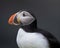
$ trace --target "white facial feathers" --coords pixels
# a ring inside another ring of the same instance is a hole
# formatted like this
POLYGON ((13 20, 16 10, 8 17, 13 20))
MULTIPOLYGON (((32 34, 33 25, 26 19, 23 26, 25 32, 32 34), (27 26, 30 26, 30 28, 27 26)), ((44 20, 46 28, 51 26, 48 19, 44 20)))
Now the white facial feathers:
POLYGON ((17 19, 20 20, 23 25, 28 25, 32 23, 35 19, 30 13, 26 11, 21 11, 23 12, 18 12, 17 15, 17 19))

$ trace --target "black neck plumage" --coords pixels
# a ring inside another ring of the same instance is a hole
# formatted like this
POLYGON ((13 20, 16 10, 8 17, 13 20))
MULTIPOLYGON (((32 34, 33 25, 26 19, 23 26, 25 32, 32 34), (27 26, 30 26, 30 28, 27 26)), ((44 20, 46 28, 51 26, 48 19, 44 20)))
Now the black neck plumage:
POLYGON ((35 21, 30 24, 31 25, 22 26, 22 27, 25 31, 30 32, 34 31, 37 27, 37 20, 35 20, 35 21))

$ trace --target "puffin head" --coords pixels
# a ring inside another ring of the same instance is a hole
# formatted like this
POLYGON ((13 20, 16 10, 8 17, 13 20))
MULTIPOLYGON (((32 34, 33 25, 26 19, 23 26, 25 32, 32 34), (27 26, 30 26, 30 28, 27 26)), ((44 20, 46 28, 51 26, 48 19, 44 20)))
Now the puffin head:
POLYGON ((34 22, 35 18, 34 19, 33 14, 32 16, 29 12, 25 11, 20 11, 16 13, 12 15, 11 15, 8 21, 9 24, 14 25, 23 25, 21 26, 32 24, 30 23, 34 22))

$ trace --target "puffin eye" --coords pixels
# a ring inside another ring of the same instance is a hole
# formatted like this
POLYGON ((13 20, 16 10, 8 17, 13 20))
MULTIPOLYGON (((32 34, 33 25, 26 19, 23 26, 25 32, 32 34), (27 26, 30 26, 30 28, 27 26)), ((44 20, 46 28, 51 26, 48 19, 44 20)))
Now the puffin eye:
POLYGON ((26 16, 23 12, 23 16, 25 17, 26 16))

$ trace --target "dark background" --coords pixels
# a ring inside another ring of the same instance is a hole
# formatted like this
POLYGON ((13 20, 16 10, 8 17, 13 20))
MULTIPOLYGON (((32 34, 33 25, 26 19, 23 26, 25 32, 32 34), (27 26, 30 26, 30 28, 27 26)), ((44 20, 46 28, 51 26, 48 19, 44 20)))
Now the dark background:
POLYGON ((37 24, 38 28, 40 28, 46 30, 50 32, 60 41, 60 0, 7 0, 3 1, 4 0, 0 1, 0 48, 18 48, 16 42, 15 38, 16 39, 17 32, 19 28, 19 26, 12 26, 8 24, 8 20, 11 14, 12 14, 22 9, 31 10, 33 12, 36 17, 38 22, 37 21, 38 25, 37 24))

